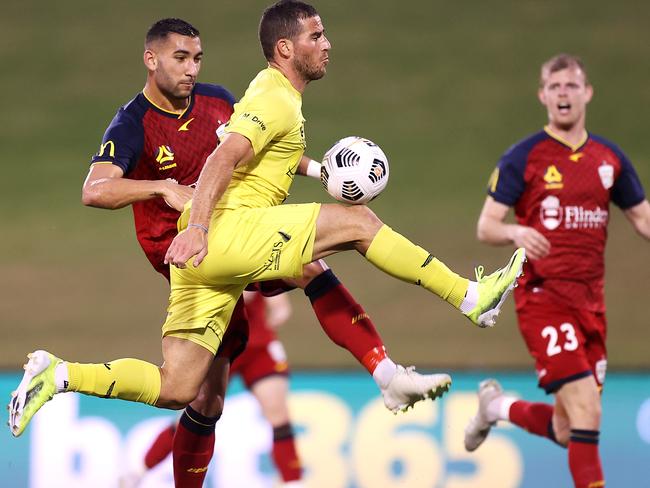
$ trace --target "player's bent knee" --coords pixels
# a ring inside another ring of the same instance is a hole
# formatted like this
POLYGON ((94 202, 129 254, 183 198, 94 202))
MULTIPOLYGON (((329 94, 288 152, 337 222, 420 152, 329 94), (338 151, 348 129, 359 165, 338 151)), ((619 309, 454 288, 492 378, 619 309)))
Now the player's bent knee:
POLYGON ((556 443, 564 447, 567 447, 569 442, 570 436, 570 430, 567 428, 561 428, 559 429, 555 429, 554 431, 555 439, 556 443))
POLYGON ((364 205, 354 205, 346 208, 345 222, 347 222, 351 231, 353 240, 362 241, 371 241, 383 225, 383 223, 375 214, 371 209, 364 205))
POLYGON ((355 205, 353 206, 347 207, 348 211, 352 213, 354 220, 360 223, 375 227, 383 225, 383 223, 371 209, 365 205, 355 205))
POLYGON ((303 273, 302 277, 292 280, 294 284, 300 288, 304 288, 309 282, 315 278, 320 275, 329 268, 323 260, 318 260, 307 264, 303 266, 303 273))
POLYGON ((571 425, 574 428, 597 428, 600 424, 602 411, 600 401, 595 400, 588 398, 577 398, 572 404, 567 405, 570 417, 571 425))

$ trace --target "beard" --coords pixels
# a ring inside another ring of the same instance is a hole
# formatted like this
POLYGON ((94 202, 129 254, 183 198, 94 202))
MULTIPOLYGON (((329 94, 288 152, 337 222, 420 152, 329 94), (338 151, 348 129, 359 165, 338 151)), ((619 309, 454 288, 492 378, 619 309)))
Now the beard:
POLYGON ((322 67, 311 66, 306 58, 295 58, 293 63, 295 69, 303 78, 306 82, 322 79, 326 73, 326 70, 324 66, 322 67))
POLYGON ((186 85, 181 85, 172 83, 168 83, 170 84, 160 86, 161 91, 167 98, 177 100, 182 100, 186 99, 190 96, 192 92, 192 88, 190 88, 186 85))
POLYGON ((180 101, 189 97, 193 89, 193 85, 190 87, 184 84, 180 84, 178 80, 172 78, 166 71, 162 70, 158 74, 156 82, 160 90, 168 99, 180 101))

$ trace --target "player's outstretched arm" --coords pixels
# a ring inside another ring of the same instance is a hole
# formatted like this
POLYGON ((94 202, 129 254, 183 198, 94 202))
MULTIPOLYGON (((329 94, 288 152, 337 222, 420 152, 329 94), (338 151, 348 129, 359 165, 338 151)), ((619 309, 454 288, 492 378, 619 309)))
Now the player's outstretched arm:
POLYGON ((207 235, 213 210, 216 203, 222 196, 231 180, 235 167, 248 161, 253 158, 254 152, 250 141, 245 137, 237 133, 229 133, 207 159, 199 178, 194 196, 187 229, 177 235, 172 242, 165 256, 165 264, 171 264, 180 268, 184 268, 187 261, 194 257, 193 265, 198 266, 207 254, 207 235))
POLYGON ((183 210, 183 205, 192 197, 193 189, 170 180, 135 180, 123 178, 123 171, 120 167, 110 163, 96 163, 91 166, 82 188, 82 203, 87 206, 110 209, 119 209, 136 202, 156 198, 164 198, 169 206, 179 211, 183 210))
POLYGON ((650 240, 650 203, 645 199, 644 201, 624 211, 625 215, 631 223, 635 230, 643 237, 648 240, 650 240))
POLYGON ((493 197, 488 196, 485 201, 484 205, 478 220, 477 229, 477 236, 480 241, 494 245, 504 245, 513 244, 517 247, 522 247, 526 249, 526 255, 532 259, 538 259, 547 255, 550 251, 550 243, 543 235, 533 228, 516 224, 509 224, 504 221, 510 209, 508 206, 496 201, 493 197))

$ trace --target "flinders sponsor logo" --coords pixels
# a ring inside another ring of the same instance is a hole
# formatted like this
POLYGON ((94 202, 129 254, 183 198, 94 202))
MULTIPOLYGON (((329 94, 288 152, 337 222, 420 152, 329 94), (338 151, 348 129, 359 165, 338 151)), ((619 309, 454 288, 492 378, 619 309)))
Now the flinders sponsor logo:
POLYGON ((586 209, 581 206, 565 206, 565 228, 577 229, 580 228, 599 228, 607 224, 608 218, 608 211, 597 207, 594 209, 586 209))
POLYGON ((561 205, 559 198, 552 196, 547 196, 541 204, 540 213, 540 218, 542 223, 547 229, 552 230, 556 229, 562 225, 566 229, 597 229, 605 226, 608 221, 608 210, 598 207, 591 209, 587 209, 582 206, 561 205))

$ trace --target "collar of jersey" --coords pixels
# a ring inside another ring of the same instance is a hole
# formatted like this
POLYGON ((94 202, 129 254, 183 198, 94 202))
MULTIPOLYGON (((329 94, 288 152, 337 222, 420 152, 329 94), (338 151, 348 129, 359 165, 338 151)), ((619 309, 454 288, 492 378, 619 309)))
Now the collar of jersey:
POLYGON ((298 97, 302 99, 302 94, 294 87, 285 75, 281 71, 276 68, 272 66, 268 66, 267 68, 273 75, 278 77, 285 86, 289 87, 293 94, 298 97))
POLYGON ((186 118, 191 113, 194 103, 195 98, 193 91, 190 97, 190 101, 187 107, 180 113, 174 112, 164 109, 156 104, 142 91, 141 93, 146 103, 153 109, 159 113, 168 117, 172 118, 181 119, 186 118))
POLYGON ((570 143, 552 131, 548 125, 544 126, 544 130, 548 136, 556 141, 572 150, 572 152, 575 152, 583 146, 588 141, 589 135, 587 131, 585 131, 583 136, 579 142, 579 143, 574 145, 570 143))

